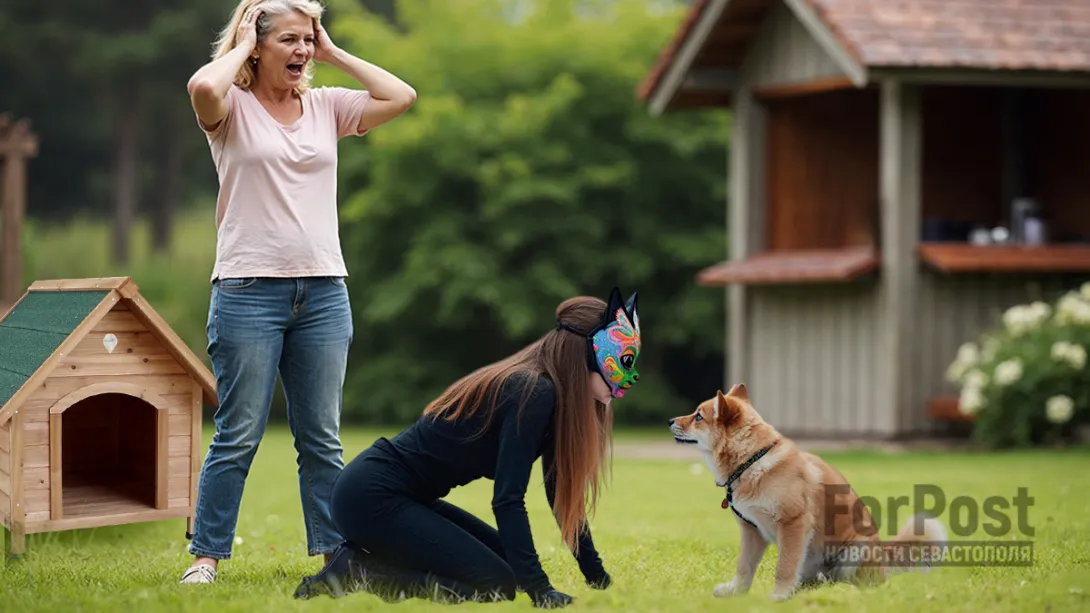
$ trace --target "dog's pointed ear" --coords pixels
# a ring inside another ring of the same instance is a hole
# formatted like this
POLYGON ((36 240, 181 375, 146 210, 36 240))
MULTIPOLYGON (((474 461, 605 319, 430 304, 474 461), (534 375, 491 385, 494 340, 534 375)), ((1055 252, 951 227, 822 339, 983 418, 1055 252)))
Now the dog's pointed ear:
POLYGON ((742 382, 737 384, 733 385, 727 395, 733 397, 749 402, 748 391, 746 387, 742 382))
POLYGON ((731 425, 740 415, 740 405, 733 402, 737 397, 732 394, 734 388, 725 395, 719 390, 716 397, 714 416, 717 421, 724 425, 731 425))
POLYGON ((724 395, 721 389, 717 389, 716 401, 713 405, 713 418, 718 419, 721 411, 721 407, 725 405, 724 395))

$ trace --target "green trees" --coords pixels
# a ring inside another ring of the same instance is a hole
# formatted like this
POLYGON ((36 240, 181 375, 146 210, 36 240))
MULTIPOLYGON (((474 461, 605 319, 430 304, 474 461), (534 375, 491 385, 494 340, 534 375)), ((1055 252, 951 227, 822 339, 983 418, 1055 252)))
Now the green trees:
POLYGON ((169 252, 173 217, 183 200, 215 188, 215 173, 207 163, 207 144, 195 126, 185 87, 189 75, 208 59, 212 41, 233 7, 218 0, 145 0, 141 2, 53 0, 49 2, 0 2, 0 52, 6 60, 0 70, 0 111, 11 111, 18 117, 30 117, 42 141, 42 153, 30 167, 30 215, 47 221, 75 214, 109 213, 113 221, 111 248, 115 266, 131 266, 129 238, 141 209, 153 218, 153 248, 163 253, 169 252), (192 188, 202 178, 213 182, 199 187, 192 188), (199 167, 190 162, 198 155, 199 167))
MULTIPOLYGON (((356 334, 346 391, 346 416, 402 421, 416 416, 428 400, 457 378, 532 341, 553 326, 555 305, 574 294, 606 296, 615 283, 626 293, 639 290, 645 349, 640 361, 640 389, 617 403, 618 421, 657 420, 711 394, 722 381, 723 293, 694 285, 693 273, 726 255, 725 212, 727 122, 723 113, 649 117, 633 92, 678 21, 649 8, 657 3, 560 0, 517 2, 494 0, 403 0, 396 5, 402 34, 350 2, 338 2, 328 28, 335 43, 397 74, 416 88, 419 101, 406 115, 364 137, 366 145, 344 140, 341 162, 342 238, 349 265, 356 334)), ((320 84, 347 84, 345 75, 323 66, 320 84)))

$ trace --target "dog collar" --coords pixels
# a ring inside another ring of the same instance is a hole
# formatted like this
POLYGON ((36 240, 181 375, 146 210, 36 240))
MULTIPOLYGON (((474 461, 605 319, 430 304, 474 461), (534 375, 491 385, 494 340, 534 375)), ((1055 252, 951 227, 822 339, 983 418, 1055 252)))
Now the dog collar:
POLYGON ((752 456, 730 475, 726 483, 717 483, 718 486, 725 487, 726 493, 725 499, 721 502, 721 508, 725 509, 729 508, 741 519, 755 528, 757 527, 753 522, 743 516, 733 505, 733 496, 731 487, 733 483, 737 481, 747 469, 767 454, 773 448, 779 443, 778 439, 759 451, 752 456))

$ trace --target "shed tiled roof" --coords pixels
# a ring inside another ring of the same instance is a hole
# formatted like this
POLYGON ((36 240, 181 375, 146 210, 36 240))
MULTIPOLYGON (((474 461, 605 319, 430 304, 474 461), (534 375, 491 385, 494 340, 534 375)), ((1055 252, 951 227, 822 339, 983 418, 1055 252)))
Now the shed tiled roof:
MULTIPOLYGON (((798 0, 814 12, 851 58, 866 68, 942 68, 1065 71, 1090 72, 1090 0, 798 0)), ((779 0, 728 0, 708 40, 694 62, 693 67, 725 68, 737 66, 760 21, 779 0)), ((688 13, 638 89, 638 98, 646 100, 658 86, 685 40, 690 37, 701 18, 718 3, 714 0, 693 0, 688 13)))
POLYGON ((1090 3, 1086 0, 807 0, 850 53, 864 66, 956 67, 994 69, 1028 69, 1058 71, 1090 71, 1090 3))

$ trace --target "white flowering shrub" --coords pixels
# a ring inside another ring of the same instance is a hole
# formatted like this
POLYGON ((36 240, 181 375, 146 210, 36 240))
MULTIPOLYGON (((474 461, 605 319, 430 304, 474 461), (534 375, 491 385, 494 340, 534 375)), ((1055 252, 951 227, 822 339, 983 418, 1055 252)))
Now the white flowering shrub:
POLYGON ((1090 422, 1090 370, 1087 366, 1087 354, 1090 347, 1090 283, 1086 283, 1077 291, 1068 292, 1053 304, 1039 302, 1011 307, 1003 314, 1001 326, 982 335, 978 342, 970 342, 961 346, 946 373, 947 379, 960 386, 959 408, 963 413, 974 415, 974 438, 991 447, 1026 446, 1070 437, 1077 424, 1090 422))

